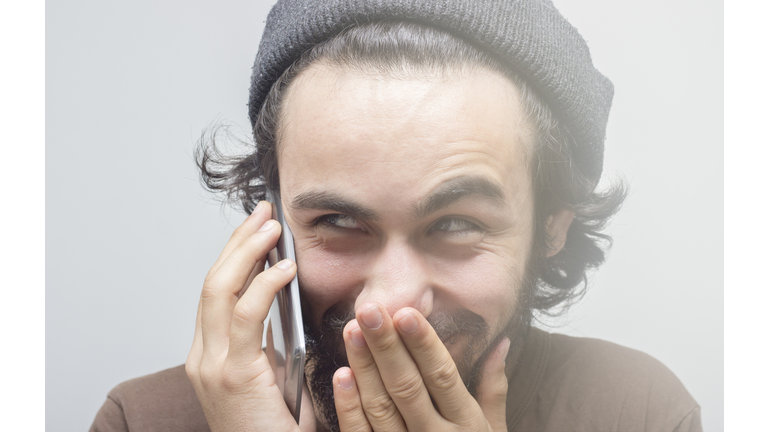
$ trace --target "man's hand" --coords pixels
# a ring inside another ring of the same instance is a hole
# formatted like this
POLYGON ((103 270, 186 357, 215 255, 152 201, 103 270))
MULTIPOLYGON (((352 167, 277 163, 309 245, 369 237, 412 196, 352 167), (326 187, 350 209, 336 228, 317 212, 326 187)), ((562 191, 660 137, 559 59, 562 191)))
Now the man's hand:
POLYGON ((411 308, 403 308, 391 317, 381 305, 368 303, 358 308, 356 318, 345 327, 344 334, 345 345, 351 368, 340 368, 334 376, 334 395, 341 431, 442 431, 461 430, 506 432, 505 406, 508 385, 503 364, 509 348, 509 340, 505 339, 496 348, 485 363, 485 373, 478 389, 477 401, 472 397, 464 385, 450 354, 433 329, 419 312, 411 308))
MULTIPOLYGON (((206 418, 212 431, 296 431, 300 430, 284 401, 266 354, 262 350, 263 324, 276 293, 292 279, 296 272, 296 265, 288 259, 263 272, 267 252, 275 247, 281 231, 280 224, 271 219, 271 205, 263 200, 240 227, 236 229, 220 256, 206 277, 198 308, 194 341, 186 363, 186 370, 204 410, 206 418)), ((301 431, 315 431, 315 420, 310 398, 305 396, 301 411, 301 431)))

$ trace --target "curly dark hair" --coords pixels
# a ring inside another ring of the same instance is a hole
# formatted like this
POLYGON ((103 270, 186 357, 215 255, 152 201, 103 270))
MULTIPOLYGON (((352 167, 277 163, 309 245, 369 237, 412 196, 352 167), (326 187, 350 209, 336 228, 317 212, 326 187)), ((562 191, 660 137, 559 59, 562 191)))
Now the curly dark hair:
POLYGON ((406 77, 418 73, 439 74, 459 70, 471 71, 483 67, 499 72, 510 79, 518 88, 527 122, 535 129, 535 142, 529 170, 533 176, 535 208, 534 248, 533 253, 535 288, 525 295, 525 301, 531 309, 550 315, 559 315, 584 294, 587 286, 587 272, 601 265, 611 244, 611 237, 603 232, 607 222, 619 209, 626 196, 627 190, 622 181, 617 181, 601 192, 596 190, 596 180, 589 180, 573 161, 572 152, 576 143, 569 132, 532 88, 514 71, 489 54, 448 32, 408 21, 383 21, 352 26, 334 37, 308 48, 275 82, 259 112, 253 132, 255 144, 239 140, 246 151, 234 156, 221 149, 221 142, 233 142, 226 125, 218 125, 203 133, 195 152, 195 159, 200 170, 202 183, 209 191, 221 193, 232 204, 239 204, 246 213, 250 213, 259 201, 265 198, 266 190, 279 188, 277 160, 282 102, 287 89, 298 75, 316 62, 395 77, 406 77), (547 259, 546 252, 551 239, 547 238, 546 221, 549 216, 562 207, 569 209, 576 214, 567 234, 567 240, 559 253, 547 259))

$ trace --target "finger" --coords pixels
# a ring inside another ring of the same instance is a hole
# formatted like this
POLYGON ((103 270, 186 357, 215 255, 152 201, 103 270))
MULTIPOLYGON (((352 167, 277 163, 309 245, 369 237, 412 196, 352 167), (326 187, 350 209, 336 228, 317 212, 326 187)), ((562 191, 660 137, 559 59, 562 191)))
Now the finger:
MULTIPOLYGON (((272 216, 271 210, 272 206, 269 202, 264 201, 260 201, 253 213, 252 212, 253 221, 249 222, 251 227, 259 227, 260 230, 264 225, 272 216), (258 208, 261 204, 263 211, 258 208)), ((252 270, 243 286, 242 290, 237 294, 240 298, 250 285, 257 275, 263 271, 266 263, 266 256, 263 256, 257 263, 252 270)), ((227 253, 228 257, 234 247, 229 251, 225 250, 222 254, 227 253)), ((219 268, 215 265, 211 272, 214 272, 219 268)))
POLYGON ((378 431, 405 431, 406 427, 397 407, 388 393, 379 373, 376 362, 367 346, 365 338, 356 320, 352 319, 345 327, 343 334, 348 360, 354 375, 364 412, 372 429, 378 431))
MULTIPOLYGON (((264 350, 266 354, 271 368, 274 372, 277 368, 277 364, 276 355, 274 347, 273 335, 272 330, 272 320, 270 319, 267 324, 266 341, 266 347, 264 350)), ((264 346, 264 341, 262 341, 262 346, 264 346)))
POLYGON ((301 399, 301 407, 299 427, 302 432, 315 432, 317 428, 316 418, 314 414, 314 408, 313 403, 306 381, 303 383, 303 395, 301 399))
POLYGON ((449 352, 432 327, 418 311, 412 308, 404 308, 396 312, 393 318, 400 336, 413 360, 416 364, 427 389, 439 411, 443 417, 453 423, 463 424, 465 419, 477 418, 480 414, 478 406, 464 385, 454 361, 449 352))
POLYGON ((263 200, 257 204, 253 211, 233 233, 216 261, 209 271, 209 275, 213 274, 240 243, 259 229, 267 220, 271 219, 272 214, 271 209, 271 204, 263 200))
POLYGON ((335 406, 341 432, 367 432, 372 430, 370 425, 363 410, 362 404, 352 370, 346 367, 342 367, 335 372, 333 379, 333 385, 335 406))
POLYGON ((360 305, 357 311, 357 321, 365 338, 368 347, 376 363, 378 370, 387 392, 394 402, 398 409, 409 430, 425 430, 429 427, 439 427, 434 423, 440 420, 440 415, 436 412, 422 378, 419 370, 397 332, 389 315, 382 306, 374 303, 360 305))
POLYGON ((242 296, 255 278, 256 276, 264 270, 266 261, 266 256, 258 261, 252 270, 245 282, 242 290, 238 294, 238 298, 242 297, 242 296))
POLYGON ((280 234, 280 225, 275 221, 269 220, 255 233, 240 243, 229 255, 212 276, 205 279, 202 295, 202 315, 203 349, 205 354, 218 355, 227 346, 233 310, 238 301, 238 296, 254 267, 275 245, 280 234))
POLYGON ((186 372, 188 376, 193 382, 197 380, 199 375, 199 368, 201 361, 203 352, 202 329, 201 322, 202 298, 198 304, 196 316, 195 332, 191 349, 190 349, 185 366, 186 372))
POLYGON ((505 361, 509 349, 510 343, 509 339, 505 338, 495 349, 488 358, 484 366, 484 372, 480 383, 477 389, 477 399, 484 416, 491 426, 493 431, 507 431, 506 420, 506 401, 508 386, 508 381, 505 371, 505 361))
MULTIPOLYGON (((247 366, 258 360, 262 354, 262 339, 264 327, 264 322, 277 292, 290 282, 296 273, 296 266, 293 261, 286 259, 258 275, 234 307, 229 335, 228 361, 237 366, 247 366)), ((271 369, 267 360, 263 367, 271 369)))

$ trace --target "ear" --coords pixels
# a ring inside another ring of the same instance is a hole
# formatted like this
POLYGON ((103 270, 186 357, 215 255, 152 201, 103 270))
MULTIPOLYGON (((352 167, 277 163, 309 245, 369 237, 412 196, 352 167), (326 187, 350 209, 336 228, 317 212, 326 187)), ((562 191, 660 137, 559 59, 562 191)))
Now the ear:
POLYGON ((566 208, 561 208, 548 217, 546 223, 546 228, 548 241, 547 246, 547 258, 554 256, 562 250, 567 238, 567 233, 574 217, 574 212, 566 208))

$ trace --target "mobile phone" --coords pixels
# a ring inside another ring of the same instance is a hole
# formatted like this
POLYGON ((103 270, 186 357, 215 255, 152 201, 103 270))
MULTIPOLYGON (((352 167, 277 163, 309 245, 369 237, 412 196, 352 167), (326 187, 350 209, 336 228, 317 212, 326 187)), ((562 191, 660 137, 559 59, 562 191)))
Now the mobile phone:
MULTIPOLYGON (((305 348, 305 339, 299 292, 298 278, 297 274, 286 286, 277 293, 270 310, 269 318, 275 355, 275 373, 277 384, 283 394, 286 404, 293 415, 298 425, 300 416, 301 400, 304 380, 305 348)), ((268 262, 271 268, 283 259, 290 259, 296 262, 296 257, 292 232, 285 220, 279 193, 275 191, 269 191, 267 197, 272 204, 273 213, 272 217, 281 224, 282 232, 275 249, 268 253, 268 262)))

